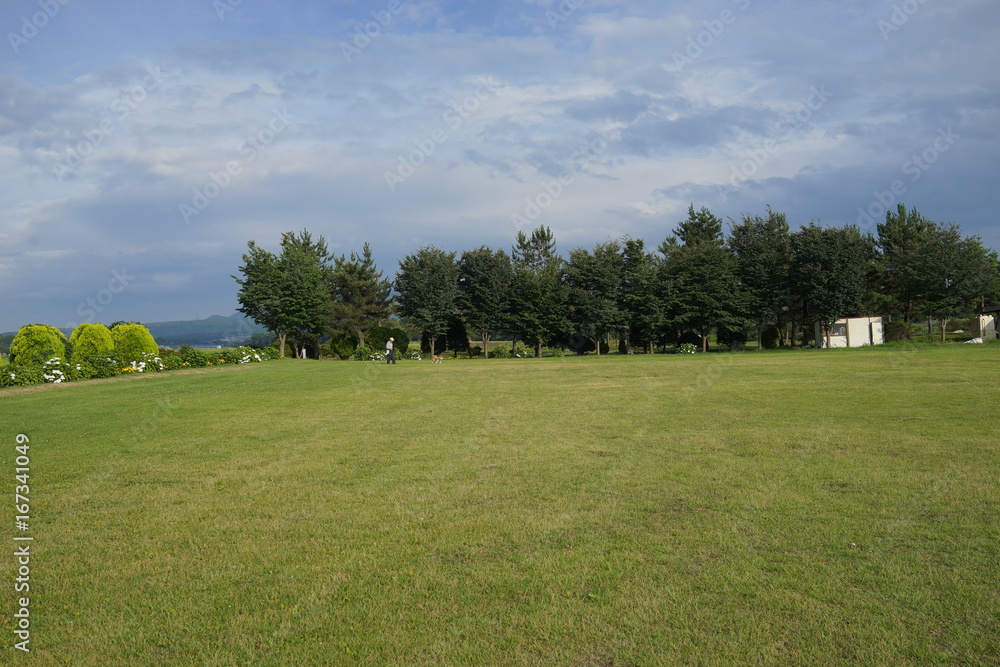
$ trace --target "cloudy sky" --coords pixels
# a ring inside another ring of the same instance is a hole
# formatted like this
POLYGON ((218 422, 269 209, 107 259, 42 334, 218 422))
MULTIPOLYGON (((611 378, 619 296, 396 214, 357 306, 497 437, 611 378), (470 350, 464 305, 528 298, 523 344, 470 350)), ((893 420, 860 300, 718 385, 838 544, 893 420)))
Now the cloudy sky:
POLYGON ((995 196, 1000 154, 1000 4, 993 0, 729 0, 674 2, 667 0, 320 1, 230 0, 5 0, 0 9, 0 166, 0 332, 35 322, 64 326, 86 321, 194 319, 235 312, 236 271, 249 239, 275 250, 282 231, 307 229, 344 254, 370 243, 380 268, 394 276, 398 260, 426 244, 459 251, 485 245, 508 250, 518 229, 551 226, 561 251, 628 235, 658 245, 694 203, 725 219, 773 208, 787 213, 791 223, 856 224, 870 230, 898 200, 1000 248, 995 196))

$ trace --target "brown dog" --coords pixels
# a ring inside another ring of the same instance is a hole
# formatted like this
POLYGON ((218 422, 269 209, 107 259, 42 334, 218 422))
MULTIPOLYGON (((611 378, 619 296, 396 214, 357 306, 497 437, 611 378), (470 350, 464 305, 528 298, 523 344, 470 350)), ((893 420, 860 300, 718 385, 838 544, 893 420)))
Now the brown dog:
POLYGON ((442 357, 436 355, 432 355, 432 363, 438 363, 442 362, 442 357))

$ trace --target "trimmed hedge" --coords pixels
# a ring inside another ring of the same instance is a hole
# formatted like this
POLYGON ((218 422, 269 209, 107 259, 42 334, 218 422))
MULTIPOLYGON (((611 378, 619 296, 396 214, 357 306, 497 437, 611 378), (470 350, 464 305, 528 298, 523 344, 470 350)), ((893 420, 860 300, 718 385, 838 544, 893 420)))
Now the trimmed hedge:
POLYGON ((52 358, 66 359, 67 341, 63 333, 53 326, 37 324, 23 326, 15 336, 11 344, 10 353, 10 363, 24 366, 40 366, 52 358))
POLYGON ((115 346, 115 357, 125 366, 137 362, 143 361, 143 355, 147 353, 157 357, 159 351, 159 347, 147 328, 143 325, 136 323, 124 323, 113 326, 111 333, 115 346))

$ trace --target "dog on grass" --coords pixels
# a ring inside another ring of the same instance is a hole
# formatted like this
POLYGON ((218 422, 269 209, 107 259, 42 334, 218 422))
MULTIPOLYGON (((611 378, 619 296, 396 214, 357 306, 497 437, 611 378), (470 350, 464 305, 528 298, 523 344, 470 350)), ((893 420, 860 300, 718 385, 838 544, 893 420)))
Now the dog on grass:
POLYGON ((436 355, 432 355, 432 363, 438 363, 442 362, 442 357, 436 355))

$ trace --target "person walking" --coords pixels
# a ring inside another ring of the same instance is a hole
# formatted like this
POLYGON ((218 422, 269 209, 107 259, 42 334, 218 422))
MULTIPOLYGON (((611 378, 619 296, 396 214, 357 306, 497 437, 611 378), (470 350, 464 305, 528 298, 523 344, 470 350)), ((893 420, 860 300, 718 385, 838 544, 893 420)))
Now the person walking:
POLYGON ((390 337, 386 343, 386 358, 387 364, 394 364, 396 363, 394 351, 394 338, 390 337))

